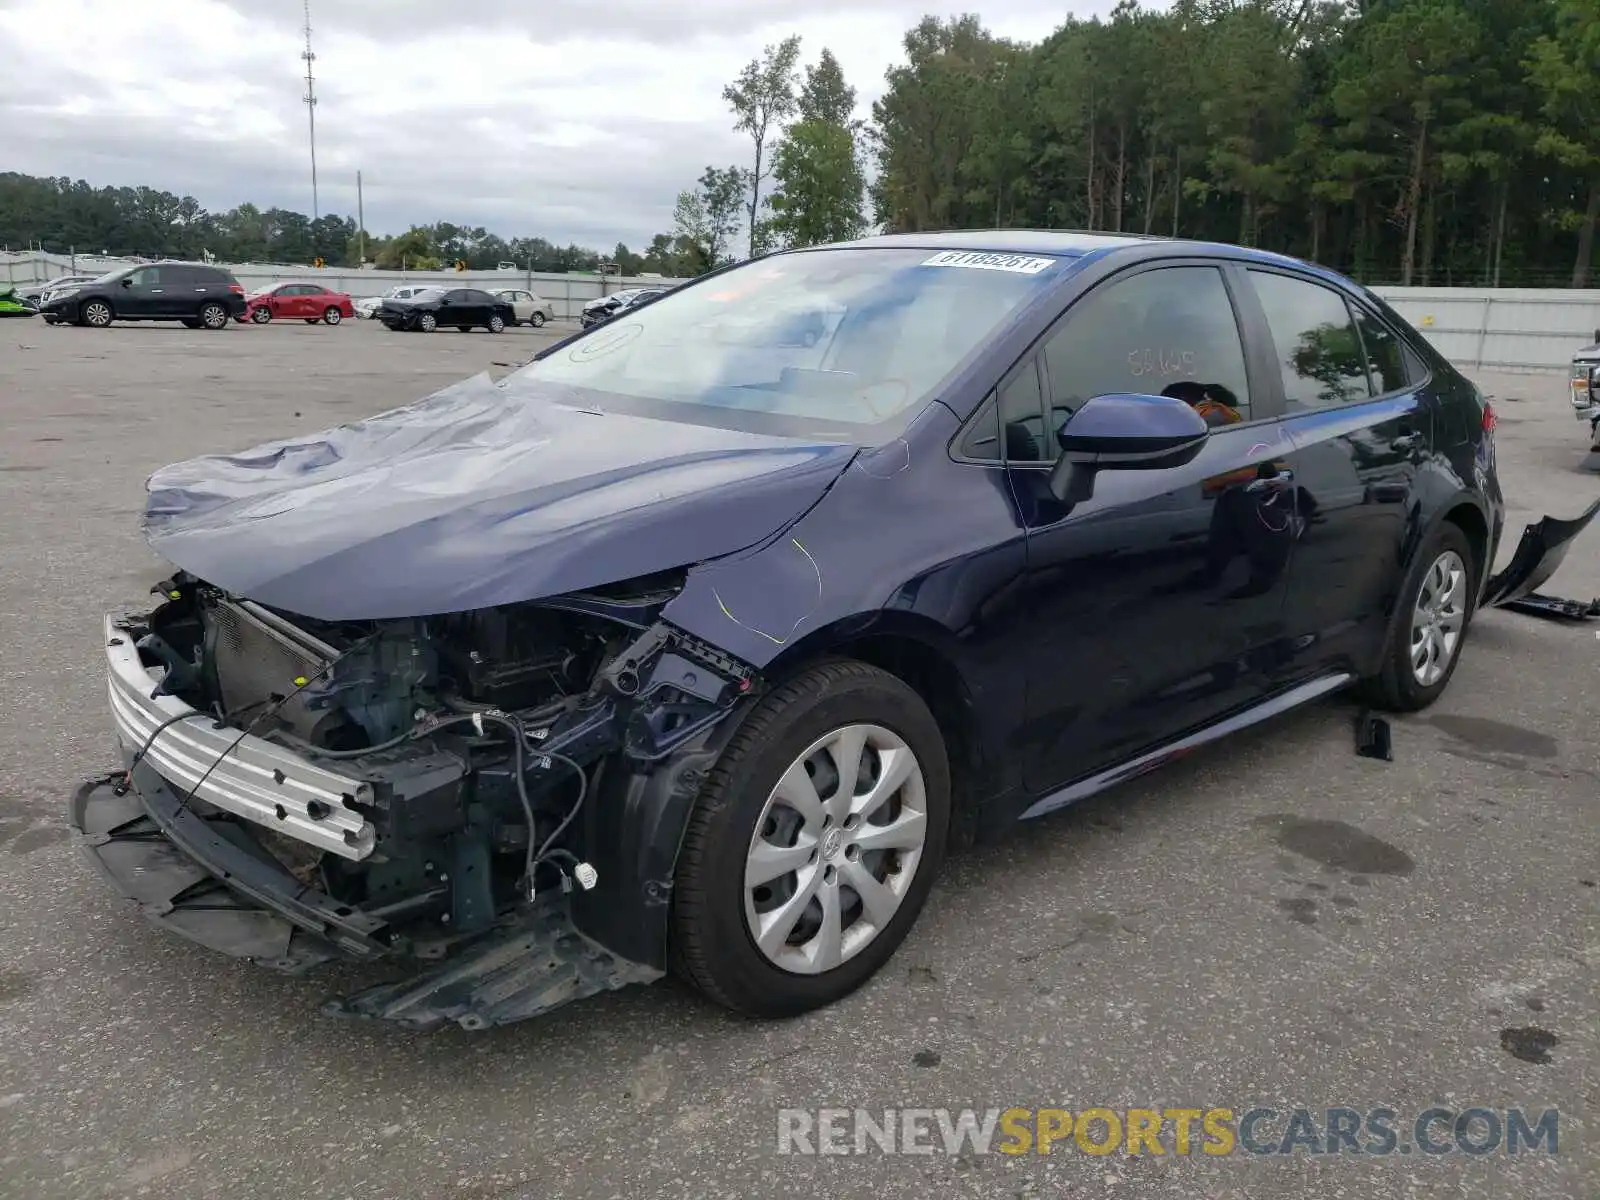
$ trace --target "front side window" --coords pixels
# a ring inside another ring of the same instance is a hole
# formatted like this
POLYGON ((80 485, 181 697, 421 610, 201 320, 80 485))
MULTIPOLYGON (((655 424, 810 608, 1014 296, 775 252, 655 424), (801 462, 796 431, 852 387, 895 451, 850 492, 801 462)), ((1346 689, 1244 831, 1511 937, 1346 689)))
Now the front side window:
POLYGON ((1367 369, 1367 355, 1344 298, 1329 288, 1301 279, 1253 269, 1248 272, 1266 315, 1282 377, 1287 408, 1290 412, 1320 409, 1368 399, 1371 395, 1367 369))
MULTIPOLYGON (((1048 337, 1044 349, 1050 396, 1049 427, 1058 428, 1086 401, 1100 395, 1127 393, 1176 397, 1196 407, 1212 425, 1250 420, 1250 402, 1242 340, 1221 270, 1210 266, 1173 266, 1140 272, 1102 285, 1071 306, 1061 326, 1048 337)), ((1055 458, 1053 434, 1044 444, 1045 458, 1055 458)))
POLYGON ((146 267, 135 271, 131 277, 132 286, 139 288, 149 288, 161 286, 163 281, 161 270, 155 267, 146 267))
POLYGON ((1071 261, 1043 256, 899 248, 856 248, 791 253, 750 263, 639 305, 510 377, 597 392, 596 403, 647 415, 801 435, 826 429, 902 426, 924 407, 954 370, 986 343, 999 326, 1070 269, 1071 261))

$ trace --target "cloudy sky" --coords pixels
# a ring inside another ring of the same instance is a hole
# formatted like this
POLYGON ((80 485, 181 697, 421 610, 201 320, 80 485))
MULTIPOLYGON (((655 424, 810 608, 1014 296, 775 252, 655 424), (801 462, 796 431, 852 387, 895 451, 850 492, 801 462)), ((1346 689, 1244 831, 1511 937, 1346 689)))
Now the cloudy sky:
MULTIPOLYGON (((601 247, 623 240, 636 247, 670 226, 674 198, 707 164, 746 163, 749 141, 734 131, 719 91, 766 44, 798 32, 808 63, 825 46, 836 52, 865 109, 882 90, 885 69, 900 58, 902 33, 934 5, 914 0, 599 0, 493 0, 486 4, 407 0, 311 0, 317 83, 317 153, 321 210, 355 215, 357 169, 363 172, 367 227, 383 234, 437 219, 601 247)), ((85 178, 97 185, 145 184, 196 197, 207 209, 224 210, 246 200, 311 212, 300 0, 0 0, 0 52, 9 69, 0 97, 0 169, 85 178)), ((1069 10, 1083 16, 1109 11, 1111 0, 989 0, 979 14, 997 34, 1035 41, 1052 30, 1069 10)))

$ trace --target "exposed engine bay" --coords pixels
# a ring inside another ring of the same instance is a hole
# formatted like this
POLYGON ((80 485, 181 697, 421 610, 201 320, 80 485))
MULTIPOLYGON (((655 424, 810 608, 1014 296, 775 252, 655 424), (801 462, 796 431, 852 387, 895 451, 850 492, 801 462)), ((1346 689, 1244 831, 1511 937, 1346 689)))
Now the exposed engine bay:
MULTIPOLYGON (((595 799, 608 772, 617 786, 651 775, 681 747, 725 718, 756 682, 747 667, 658 619, 682 583, 678 573, 523 604, 434 617, 355 622, 317 621, 273 610, 180 574, 158 586, 165 602, 148 615, 123 617, 113 628, 131 641, 155 692, 187 705, 185 730, 199 724, 253 746, 256 738, 356 784, 335 801, 283 802, 266 811, 244 808, 206 782, 241 767, 225 750, 192 782, 168 769, 139 788, 151 815, 153 791, 165 795, 168 838, 179 819, 198 816, 294 877, 336 926, 295 952, 278 953, 271 965, 297 971, 333 956, 332 947, 444 960, 495 929, 524 933, 536 900, 592 891, 604 883, 605 823, 595 799), (342 839, 315 840, 305 832, 348 819, 342 839)), ((129 724, 118 723, 130 768, 118 796, 171 749, 160 745, 174 715, 130 746, 129 724)), ((278 784, 293 785, 282 769, 269 772, 278 784)))

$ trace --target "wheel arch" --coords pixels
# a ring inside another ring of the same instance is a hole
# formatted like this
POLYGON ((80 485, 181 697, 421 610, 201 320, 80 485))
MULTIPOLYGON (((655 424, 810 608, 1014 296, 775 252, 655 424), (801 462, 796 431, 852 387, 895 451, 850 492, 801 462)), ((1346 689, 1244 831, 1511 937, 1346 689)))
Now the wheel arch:
POLYGON ((906 612, 884 611, 842 619, 811 633, 780 653, 762 672, 769 683, 776 683, 822 661, 844 659, 866 663, 900 679, 923 699, 935 719, 944 742, 951 776, 951 847, 969 844, 974 838, 978 808, 988 793, 981 781, 994 778, 995 753, 982 721, 961 652, 951 634, 928 616, 906 612))

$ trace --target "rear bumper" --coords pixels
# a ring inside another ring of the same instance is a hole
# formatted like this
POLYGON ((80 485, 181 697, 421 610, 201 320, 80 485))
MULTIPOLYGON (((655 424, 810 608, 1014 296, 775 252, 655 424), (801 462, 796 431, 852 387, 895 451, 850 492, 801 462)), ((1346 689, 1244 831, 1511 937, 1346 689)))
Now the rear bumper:
POLYGON ((371 854, 377 837, 373 825, 352 805, 371 800, 373 787, 363 780, 317 766, 284 747, 225 725, 159 689, 160 674, 145 666, 126 620, 112 613, 104 621, 109 698, 115 735, 126 756, 144 750, 143 760, 165 780, 217 808, 348 859, 362 860, 371 854))

